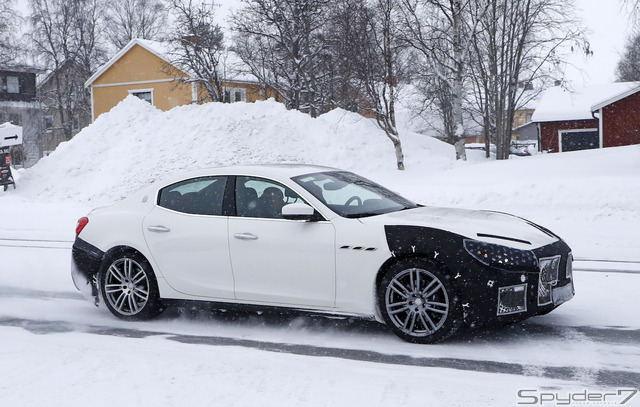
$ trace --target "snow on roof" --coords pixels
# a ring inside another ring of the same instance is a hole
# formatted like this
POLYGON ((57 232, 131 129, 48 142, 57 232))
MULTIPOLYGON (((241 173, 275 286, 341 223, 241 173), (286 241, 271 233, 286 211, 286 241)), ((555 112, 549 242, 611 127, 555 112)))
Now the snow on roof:
MULTIPOLYGON (((85 83, 85 88, 89 86, 134 46, 138 45, 162 59, 170 63, 175 59, 176 51, 171 43, 137 38, 132 40, 109 60, 98 69, 85 83)), ((248 73, 248 69, 244 63, 235 52, 228 50, 221 60, 222 65, 223 75, 227 81, 256 82, 256 78, 248 73)), ((192 77, 196 75, 187 69, 179 68, 192 77)))
POLYGON ((594 85, 581 89, 570 91, 561 87, 552 87, 544 92, 536 109, 532 117, 532 122, 539 122, 592 119, 593 117, 592 112, 639 91, 640 91, 640 82, 621 82, 606 84, 594 85))

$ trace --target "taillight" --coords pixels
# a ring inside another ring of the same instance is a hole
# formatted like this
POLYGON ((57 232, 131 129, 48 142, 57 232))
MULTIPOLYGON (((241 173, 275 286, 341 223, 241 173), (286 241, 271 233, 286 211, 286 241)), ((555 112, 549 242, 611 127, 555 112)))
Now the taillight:
POLYGON ((83 217, 78 220, 76 230, 76 236, 78 236, 87 224, 88 224, 89 220, 87 217, 83 217))

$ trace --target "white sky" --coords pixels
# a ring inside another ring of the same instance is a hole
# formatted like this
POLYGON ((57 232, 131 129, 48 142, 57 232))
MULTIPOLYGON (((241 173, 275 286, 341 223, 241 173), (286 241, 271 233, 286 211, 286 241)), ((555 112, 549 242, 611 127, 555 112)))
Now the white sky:
MULTIPOLYGON (((594 55, 589 58, 577 55, 572 59, 571 63, 565 67, 565 76, 573 86, 580 87, 587 84, 606 83, 615 81, 615 68, 622 52, 628 36, 632 30, 629 9, 625 10, 621 0, 575 0, 577 14, 589 31, 588 36, 594 55)), ((229 10, 235 8, 241 3, 237 0, 216 0, 221 6, 220 14, 227 15, 229 10)), ((14 5, 25 17, 28 12, 28 0, 17 0, 14 5)))
POLYGON ((588 84, 607 83, 615 80, 615 69, 618 61, 624 50, 624 46, 628 36, 632 31, 630 12, 622 6, 621 0, 576 0, 577 12, 588 32, 588 36, 594 56, 589 57, 577 56, 572 60, 575 67, 567 66, 565 71, 566 79, 570 80, 574 86, 580 87, 588 84))

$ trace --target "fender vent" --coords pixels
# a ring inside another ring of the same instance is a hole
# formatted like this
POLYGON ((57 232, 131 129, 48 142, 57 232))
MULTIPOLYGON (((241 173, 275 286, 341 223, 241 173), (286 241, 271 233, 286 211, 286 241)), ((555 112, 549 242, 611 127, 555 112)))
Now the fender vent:
POLYGON ((344 245, 345 246, 341 246, 340 249, 352 250, 361 251, 375 251, 378 249, 374 247, 372 247, 354 246, 344 245))

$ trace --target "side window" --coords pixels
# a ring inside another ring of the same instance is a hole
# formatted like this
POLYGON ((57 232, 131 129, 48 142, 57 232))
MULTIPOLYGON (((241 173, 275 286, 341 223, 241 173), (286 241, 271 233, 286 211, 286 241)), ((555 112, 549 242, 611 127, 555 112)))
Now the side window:
POLYGON ((262 178, 238 176, 236 179, 236 189, 235 193, 236 201, 236 215, 242 217, 271 218, 282 218, 282 207, 288 203, 304 202, 301 197, 289 188, 276 182, 262 178))
POLYGON ((222 215, 223 209, 224 192, 226 187, 227 177, 202 177, 187 180, 165 187, 160 191, 158 199, 158 205, 165 208, 184 213, 203 215, 222 215))

